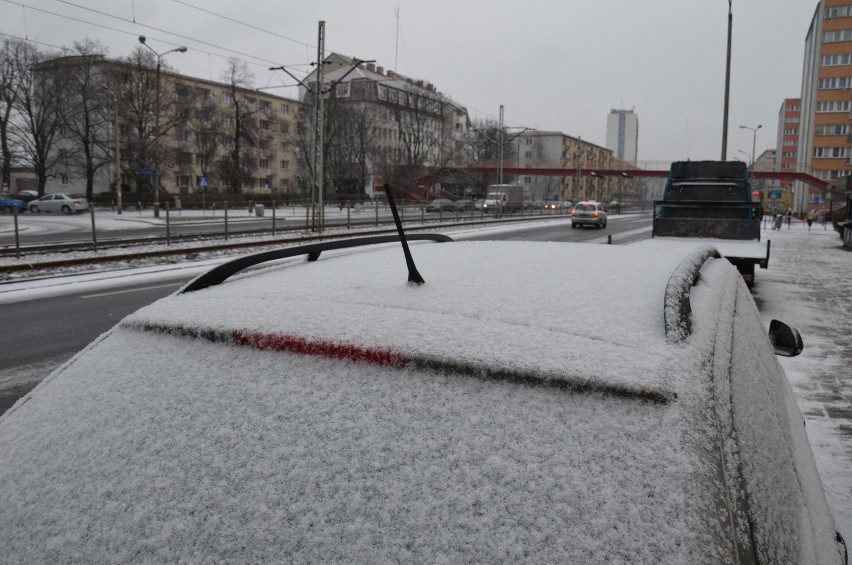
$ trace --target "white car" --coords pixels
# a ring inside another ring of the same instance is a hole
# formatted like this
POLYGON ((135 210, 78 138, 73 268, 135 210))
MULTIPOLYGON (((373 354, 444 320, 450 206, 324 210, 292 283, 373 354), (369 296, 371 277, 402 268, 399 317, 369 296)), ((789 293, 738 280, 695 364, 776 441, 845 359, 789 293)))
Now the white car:
POLYGON ((47 194, 28 203, 28 208, 32 213, 45 212, 59 212, 67 214, 89 210, 89 204, 87 199, 80 195, 65 193, 55 193, 53 194, 47 194))
POLYGON ((589 225, 599 228, 605 228, 607 223, 607 213, 605 208, 600 202, 590 201, 583 201, 577 203, 571 211, 571 224, 572 228, 582 227, 589 225))
POLYGON ((389 237, 312 244, 244 257, 215 268, 175 293, 127 317, 38 385, 0 418, 0 545, 4 562, 16 563, 98 562, 549 563, 841 563, 841 548, 792 391, 772 350, 795 355, 802 343, 793 328, 773 322, 771 342, 737 269, 707 246, 683 256, 631 247, 546 242, 454 242, 439 236, 417 235, 403 249, 389 237), (495 307, 494 296, 514 297, 495 307))

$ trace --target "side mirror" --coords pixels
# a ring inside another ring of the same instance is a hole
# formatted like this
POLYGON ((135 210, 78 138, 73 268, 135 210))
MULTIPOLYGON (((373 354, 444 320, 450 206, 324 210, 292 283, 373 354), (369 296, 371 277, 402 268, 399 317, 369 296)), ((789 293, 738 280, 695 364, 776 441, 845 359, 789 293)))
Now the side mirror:
POLYGON ((803 349, 803 341, 799 332, 794 328, 781 321, 773 319, 770 323, 769 330, 769 339, 774 348, 775 354, 780 356, 793 357, 799 355, 803 349))

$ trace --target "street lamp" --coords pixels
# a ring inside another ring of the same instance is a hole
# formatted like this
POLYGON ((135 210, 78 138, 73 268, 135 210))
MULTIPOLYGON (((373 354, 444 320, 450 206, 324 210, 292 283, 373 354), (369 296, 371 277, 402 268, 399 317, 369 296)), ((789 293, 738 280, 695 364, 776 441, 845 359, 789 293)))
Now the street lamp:
POLYGON ((748 157, 748 163, 753 163, 753 161, 752 154, 750 154, 740 149, 737 150, 737 151, 748 157))
POLYGON ((154 194, 154 217, 159 218, 159 148, 160 134, 159 127, 160 105, 160 88, 161 58, 168 53, 177 52, 187 52, 187 46, 182 46, 159 53, 147 44, 145 35, 141 35, 138 39, 140 43, 154 53, 157 59, 156 74, 155 101, 155 140, 153 186, 154 194))
POLYGON ((751 127, 743 125, 738 126, 741 129, 747 129, 753 131, 753 148, 751 156, 751 172, 754 173, 754 163, 756 155, 755 156, 756 146, 756 138, 757 132, 762 126, 762 124, 759 124, 755 127, 751 127))
POLYGON ((730 81, 731 55, 732 29, 732 0, 728 0, 729 9, 728 10, 727 35, 726 67, 725 78, 724 108, 723 113, 723 124, 722 139, 721 160, 723 161, 727 160, 727 147, 728 127, 729 105, 730 81))

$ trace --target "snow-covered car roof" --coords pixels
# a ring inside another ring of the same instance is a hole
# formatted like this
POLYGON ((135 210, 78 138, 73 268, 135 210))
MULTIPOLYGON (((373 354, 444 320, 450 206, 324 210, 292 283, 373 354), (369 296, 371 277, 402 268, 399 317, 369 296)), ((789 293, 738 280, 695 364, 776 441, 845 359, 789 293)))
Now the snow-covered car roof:
POLYGON ((564 243, 456 242, 412 245, 425 285, 410 285, 398 246, 326 254, 316 263, 291 260, 233 277, 219 285, 167 297, 131 315, 57 371, 0 418, 0 546, 12 561, 292 561, 325 562, 407 561, 658 562, 730 561, 737 551, 754 551, 763 558, 827 559, 831 554, 833 530, 803 431, 787 423, 790 396, 782 384, 759 379, 744 369, 728 388, 749 396, 750 406, 776 419, 770 430, 743 431, 745 445, 730 445, 731 430, 751 416, 738 414, 712 375, 737 364, 711 356, 735 335, 753 347, 769 348, 763 329, 745 325, 716 341, 720 322, 742 310, 742 281, 726 261, 716 261, 691 292, 696 321, 688 340, 667 338, 665 290, 684 257, 655 250, 564 243), (768 486, 739 473, 774 457, 789 458, 768 486), (758 499, 756 518, 748 517, 731 493, 758 499), (782 529, 785 543, 761 536, 782 529))

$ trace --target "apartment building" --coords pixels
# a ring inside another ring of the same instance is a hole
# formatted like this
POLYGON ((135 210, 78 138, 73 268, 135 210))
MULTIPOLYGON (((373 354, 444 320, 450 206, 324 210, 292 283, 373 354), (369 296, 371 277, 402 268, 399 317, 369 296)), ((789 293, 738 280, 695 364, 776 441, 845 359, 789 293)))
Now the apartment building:
POLYGON ((588 170, 613 171, 625 171, 633 168, 631 164, 615 157, 610 149, 561 132, 529 130, 523 132, 515 138, 512 153, 516 155, 517 163, 507 163, 506 166, 515 166, 522 169, 551 169, 576 170, 578 173, 559 177, 533 174, 520 174, 518 181, 524 188, 525 192, 531 200, 553 200, 574 201, 590 199, 608 202, 615 200, 640 200, 641 186, 637 180, 622 175, 584 174, 588 170))
MULTIPOLYGON (((818 3, 806 37, 804 58, 799 127, 799 141, 796 158, 796 170, 810 173, 823 180, 830 181, 852 174, 852 145, 850 111, 852 107, 852 3, 848 0, 823 0, 818 3)), ((796 181, 794 188, 793 211, 801 214, 811 207, 822 207, 828 194, 796 181)))
MULTIPOLYGON (((189 195, 203 190, 209 193, 278 193, 285 199, 299 199, 307 190, 299 178, 299 149, 293 141, 300 102, 244 86, 205 80, 164 70, 158 74, 152 67, 98 56, 71 56, 54 59, 41 64, 35 69, 45 81, 61 72, 86 73, 89 77, 85 95, 94 126, 89 137, 95 165, 93 194, 115 192, 115 172, 118 167, 125 204, 135 200, 150 201, 155 177, 162 195, 189 195), (237 178, 227 170, 234 160, 235 144, 240 144, 237 178), (237 123, 242 137, 236 139, 237 123)), ((54 149, 58 156, 54 171, 46 186, 46 192, 86 192, 87 180, 77 157, 81 152, 80 139, 62 130, 54 149)), ((79 93, 70 103, 82 104, 79 93)))
MULTIPOLYGON (((346 108, 354 111, 346 117, 365 125, 360 143, 369 149, 363 153, 364 163, 354 163, 349 168, 354 179, 334 178, 336 184, 359 184, 362 191, 370 198, 381 193, 384 182, 395 183, 393 175, 402 169, 440 168, 457 159, 464 157, 470 130, 470 119, 466 108, 438 91, 433 84, 423 80, 410 78, 373 63, 362 63, 351 57, 335 53, 326 56, 323 72, 323 91, 327 93, 327 103, 330 108, 346 108)), ((305 79, 301 97, 307 104, 315 91, 316 71, 305 79)), ((444 177, 445 188, 451 188, 452 177, 444 177)))

